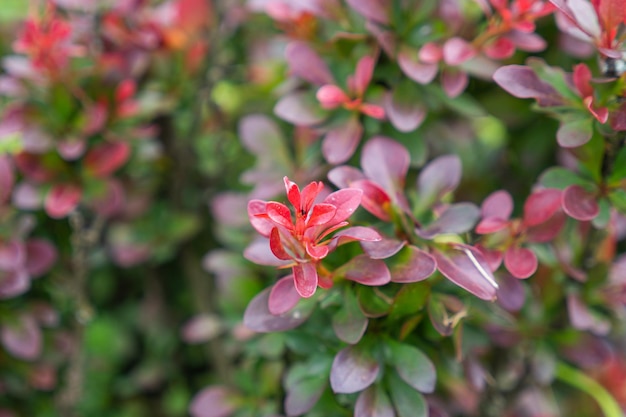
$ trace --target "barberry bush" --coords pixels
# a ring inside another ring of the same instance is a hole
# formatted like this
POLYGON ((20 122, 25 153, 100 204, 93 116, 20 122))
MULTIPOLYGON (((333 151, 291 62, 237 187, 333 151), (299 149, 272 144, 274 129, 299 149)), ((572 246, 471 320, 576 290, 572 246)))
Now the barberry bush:
POLYGON ((625 416, 626 408, 626 2, 622 0, 35 0, 29 3, 7 0, 0 20, 0 417, 109 416, 276 417, 280 416, 431 417, 477 416, 490 417, 625 416))

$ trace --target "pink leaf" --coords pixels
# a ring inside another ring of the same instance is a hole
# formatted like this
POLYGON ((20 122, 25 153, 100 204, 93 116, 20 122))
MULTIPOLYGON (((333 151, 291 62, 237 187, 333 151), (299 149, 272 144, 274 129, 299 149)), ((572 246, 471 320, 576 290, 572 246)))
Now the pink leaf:
POLYGON ((410 132, 416 129, 423 121, 426 115, 426 111, 423 105, 413 101, 409 103, 404 103, 398 100, 392 93, 385 94, 385 111, 390 121, 395 128, 401 132, 410 132))
POLYGON ((24 293, 31 287, 31 281, 29 276, 25 269, 11 269, 13 270, 4 271, 0 270, 0 299, 6 299, 15 297, 24 293))
POLYGON ((43 347, 43 336, 33 316, 21 315, 15 323, 4 323, 0 329, 0 341, 8 352, 17 358, 28 361, 32 361, 38 358, 41 354, 43 347))
POLYGON ((219 335, 222 329, 221 321, 216 315, 208 314, 201 314, 195 316, 186 322, 181 331, 181 337, 186 343, 193 344, 201 344, 210 341, 219 335))
POLYGON ((363 192, 359 189, 355 188, 346 188, 332 193, 324 199, 324 203, 335 207, 336 210, 332 219, 332 224, 337 224, 349 218, 353 214, 360 204, 363 192))
POLYGON ((98 178, 107 177, 126 163, 130 155, 131 149, 129 143, 117 141, 115 142, 106 142, 95 146, 88 151, 83 161, 87 171, 91 175, 98 178))
POLYGON ((251 225, 263 236, 269 237, 271 231, 275 226, 273 222, 268 219, 267 214, 267 202, 260 200, 250 200, 248 203, 248 214, 251 225))
POLYGON ((358 117, 351 117, 347 122, 328 131, 322 143, 322 152, 326 160, 331 164, 338 164, 347 161, 354 153, 361 139, 363 131, 363 127, 359 121, 358 117))
POLYGON ((361 246, 366 254, 373 259, 385 259, 390 257, 398 253, 405 245, 407 242, 391 238, 387 238, 383 237, 381 240, 375 241, 362 241, 361 246))
POLYGON ((300 126, 309 126, 317 124, 324 120, 324 115, 315 107, 315 103, 307 97, 306 93, 296 92, 282 97, 277 103, 274 108, 274 113, 280 118, 290 123, 300 126))
POLYGON ((249 329, 254 331, 263 333, 283 331, 292 329, 300 325, 307 320, 312 312, 312 308, 301 303, 288 311, 280 315, 274 315, 269 310, 269 300, 270 290, 268 287, 252 299, 245 310, 243 321, 245 326, 249 329))
POLYGON ((562 192, 562 206, 565 213, 576 220, 585 221, 589 221, 595 218, 599 213, 599 207, 596 193, 591 192, 579 185, 571 185, 562 192))
POLYGON ((351 187, 351 183, 358 180, 365 179, 365 175, 358 169, 350 166, 341 166, 332 169, 328 174, 329 181, 339 188, 346 188, 351 187))
POLYGON ((381 238, 380 234, 373 229, 368 227, 359 226, 355 226, 340 231, 335 234, 332 241, 329 245, 332 248, 349 242, 358 241, 365 241, 374 242, 380 240, 381 238))
POLYGON ((441 79, 442 86, 447 96, 451 98, 455 98, 463 92, 467 86, 469 82, 469 78, 466 72, 460 70, 447 68, 442 72, 441 79))
POLYGON ((331 84, 327 84, 319 88, 316 94, 316 97, 323 109, 333 109, 339 107, 345 103, 350 101, 350 98, 342 89, 335 85, 331 84))
POLYGON ((541 243, 550 241, 556 237, 563 227, 567 218, 564 212, 558 211, 545 222, 527 229, 526 234, 526 238, 527 242, 532 242, 541 243))
POLYGON ((368 141, 363 148, 361 159, 361 166, 367 177, 380 185, 394 198, 396 192, 403 189, 410 162, 410 157, 408 152, 404 146, 393 140, 382 136, 376 136, 368 141))
POLYGON ((375 65, 375 60, 370 56, 364 56, 358 61, 353 80, 354 80, 353 85, 354 91, 359 97, 363 96, 372 78, 375 65))
POLYGON ((318 276, 315 263, 299 263, 292 268, 294 277, 295 287, 299 295, 304 298, 309 298, 315 293, 318 283, 318 276))
POLYGON ((0 270, 18 269, 23 265, 26 260, 26 254, 25 247, 20 241, 15 240, 11 241, 5 242, 0 242, 0 270))
POLYGON ((443 214, 433 222, 423 229, 417 229, 416 232, 419 236, 425 239, 431 239, 440 234, 445 234, 450 233, 457 234, 467 232, 474 226, 480 215, 478 207, 471 203, 458 203, 449 206, 443 214))
POLYGON ((400 262, 393 265, 391 269, 391 281, 401 283, 419 282, 431 276, 436 271, 436 261, 431 255, 426 252, 421 250, 414 246, 408 246, 407 249, 408 256, 403 256, 400 262))
POLYGON ((483 202, 481 206, 481 214, 483 218, 496 218, 505 220, 509 219, 513 210, 513 202, 512 198, 508 192, 501 190, 489 195, 483 202))
POLYGON ((509 225, 509 221, 496 218, 486 218, 477 225, 475 230, 477 234, 488 234, 496 232, 501 230, 505 228, 509 225))
POLYGON ((468 42, 462 38, 454 37, 445 42, 443 49, 443 59, 447 65, 457 66, 470 59, 476 55, 476 49, 468 42))
POLYGON ((580 115, 570 118, 563 118, 557 133, 557 140, 560 146, 567 148, 572 148, 581 146, 588 142, 591 138, 593 133, 593 124, 591 118, 580 117, 580 115))
POLYGON ((192 417, 227 417, 234 413, 237 408, 232 398, 234 395, 231 391, 224 387, 218 386, 209 386, 194 395, 189 406, 189 412, 192 417))
POLYGON ((418 179, 418 184, 419 196, 421 200, 425 200, 429 205, 435 202, 449 192, 453 191, 457 187, 461 180, 462 170, 461 161, 459 157, 455 155, 445 155, 437 158, 430 162, 421 172, 418 179))
POLYGON ((443 51, 440 46, 433 42, 428 42, 421 47, 418 54, 418 57, 421 62, 428 64, 435 64, 443 59, 443 51))
POLYGON ((403 48, 398 54, 398 64, 405 75, 406 75, 413 80, 421 84, 428 84, 434 79, 437 74, 439 67, 437 63, 424 63, 419 60, 417 51, 409 48, 403 48))
POLYGON ((367 255, 363 255, 358 255, 342 266, 336 271, 336 274, 343 274, 346 279, 354 281, 367 286, 381 286, 390 282, 391 278, 389 270, 383 260, 371 259, 367 255))
POLYGON ((335 357, 333 361, 330 376, 330 381, 333 392, 338 393, 353 393, 361 391, 371 385, 375 380, 378 375, 380 367, 379 363, 373 358, 369 354, 368 350, 353 346, 350 346, 340 351, 335 357))
POLYGON ((516 247, 515 246, 508 249, 505 254, 504 261, 505 266, 510 273, 515 277, 521 279, 528 278, 536 272, 538 265, 538 261, 536 255, 530 250, 526 248, 516 247))
POLYGON ((607 334, 610 330, 610 323, 594 314, 592 312, 583 302, 577 294, 568 294, 567 299, 567 304, 569 316, 573 327, 580 330, 588 330, 597 335, 602 336, 607 334))
POLYGON ((271 232, 269 239, 270 249, 272 253, 276 257, 281 260, 290 260, 293 258, 286 251, 281 241, 280 232, 278 227, 274 227, 271 232))
POLYGON ((494 73, 493 78, 496 83, 505 90, 512 95, 519 98, 534 98, 538 100, 546 98, 551 98, 559 95, 554 88, 539 78, 533 69, 529 67, 520 65, 510 65, 501 67, 494 73))
POLYGON ((382 0, 346 0, 347 4, 354 10, 368 19, 380 23, 385 24, 389 23, 389 8, 386 1, 382 0))
POLYGON ((271 250, 268 239, 257 239, 250 244, 244 251, 244 257, 250 261, 260 265, 274 266, 279 267, 289 265, 292 261, 281 260, 276 257, 271 250))
POLYGON ((487 45, 484 49, 484 53, 490 58, 500 60, 510 58, 514 54, 515 50, 515 44, 509 39, 505 37, 499 37, 493 42, 487 45))
POLYGON ((49 241, 42 239, 31 239, 27 241, 25 246, 26 250, 26 267, 27 271, 31 277, 37 277, 47 272, 57 260, 57 252, 54 246, 49 241))
POLYGON ((555 189, 542 189, 530 195, 524 205, 524 215, 523 217, 525 226, 535 226, 545 222, 553 216, 561 207, 561 202, 562 194, 561 190, 555 189))
MULTIPOLYGON (((360 194, 357 199, 355 207, 345 210, 352 210, 347 214, 338 212, 343 208, 339 207, 336 207, 334 203, 327 198, 324 203, 314 205, 306 223, 307 227, 322 225, 329 223, 334 218, 340 218, 344 216, 344 214, 347 219, 357 206, 360 199, 360 194)), ((343 221, 343 218, 342 219, 337 222, 343 221)))
POLYGON ((11 194, 15 179, 14 175, 13 166, 11 161, 8 156, 4 155, 0 155, 0 209, 4 203, 8 202, 11 194))
POLYGON ((387 193, 375 183, 369 180, 358 180, 351 183, 351 186, 360 190, 363 192, 361 200, 361 204, 363 208, 375 216, 384 221, 390 221, 391 199, 387 193))
POLYGON ((304 42, 298 41, 294 41, 289 43, 286 49, 286 59, 292 74, 293 74, 315 85, 334 84, 334 80, 326 64, 312 48, 304 42))
POLYGON ((293 275, 288 275, 288 276, 281 278, 271 289, 268 300, 268 307, 270 314, 279 315, 286 313, 297 305, 301 297, 296 290, 294 282, 293 275))
POLYGON ((82 191, 78 186, 71 184, 60 184, 54 186, 47 194, 44 204, 46 212, 50 217, 58 219, 65 217, 78 206, 82 196, 82 191))
POLYGON ((442 252, 435 250, 433 254, 437 262, 437 267, 444 276, 457 285, 471 293, 477 297, 486 300, 494 300, 496 296, 497 285, 488 264, 484 259, 479 251, 467 245, 456 245, 460 248, 452 251, 442 252))

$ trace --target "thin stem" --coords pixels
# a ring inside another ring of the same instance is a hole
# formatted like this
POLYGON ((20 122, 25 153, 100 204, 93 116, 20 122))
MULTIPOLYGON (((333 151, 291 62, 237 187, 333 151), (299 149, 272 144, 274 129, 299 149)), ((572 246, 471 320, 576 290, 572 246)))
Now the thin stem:
POLYGON ((573 387, 585 392, 593 398, 599 405, 605 417, 623 417, 624 413, 617 402, 605 388, 596 381, 586 375, 581 371, 562 362, 557 362, 555 375, 557 379, 573 387))

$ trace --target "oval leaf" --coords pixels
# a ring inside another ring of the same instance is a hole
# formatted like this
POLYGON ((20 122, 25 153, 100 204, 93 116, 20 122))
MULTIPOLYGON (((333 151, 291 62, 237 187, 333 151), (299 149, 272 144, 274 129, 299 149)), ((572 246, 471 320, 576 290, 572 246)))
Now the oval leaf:
POLYGON ((373 358, 369 354, 368 350, 357 346, 350 346, 341 350, 335 357, 332 364, 330 376, 331 389, 336 393, 353 393, 361 391, 371 385, 377 378, 380 368, 379 363, 373 358))

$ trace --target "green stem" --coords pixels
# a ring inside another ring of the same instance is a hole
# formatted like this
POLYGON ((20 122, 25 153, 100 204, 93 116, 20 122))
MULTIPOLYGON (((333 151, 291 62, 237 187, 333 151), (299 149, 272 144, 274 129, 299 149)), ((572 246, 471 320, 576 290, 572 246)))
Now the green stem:
POLYGON ((556 366, 556 371, 555 375, 557 379, 561 381, 585 392, 592 397, 593 397, 600 407, 605 417, 624 417, 624 413, 619 405, 607 390, 595 380, 586 375, 581 371, 560 361, 556 366))

